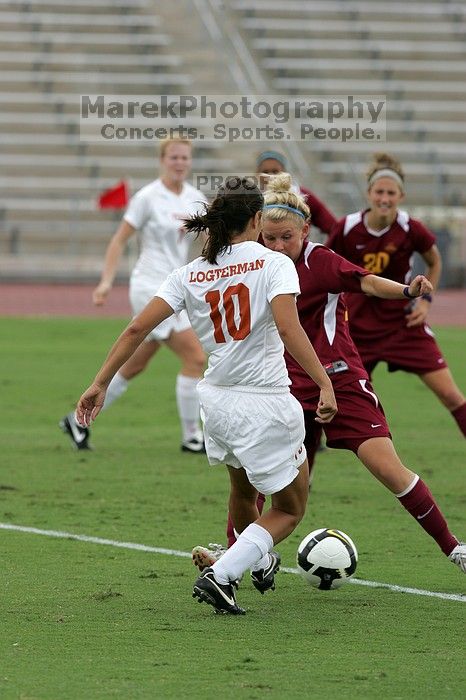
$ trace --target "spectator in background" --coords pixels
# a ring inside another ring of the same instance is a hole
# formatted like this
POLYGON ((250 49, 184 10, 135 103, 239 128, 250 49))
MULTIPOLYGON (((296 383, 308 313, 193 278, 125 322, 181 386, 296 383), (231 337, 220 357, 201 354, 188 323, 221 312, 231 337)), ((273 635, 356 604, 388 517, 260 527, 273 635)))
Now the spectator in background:
MULTIPOLYGON (((142 232, 139 258, 131 274, 129 296, 134 315, 138 314, 152 298, 160 285, 171 272, 187 262, 190 237, 186 233, 182 219, 199 212, 206 201, 203 194, 186 182, 192 163, 192 143, 187 139, 175 138, 162 141, 160 153, 161 176, 137 192, 131 200, 122 221, 107 248, 101 280, 93 293, 93 303, 99 306, 104 304, 111 290, 121 256, 128 240, 138 230, 142 232)), ((204 443, 199 421, 199 402, 196 387, 205 366, 205 355, 184 310, 165 321, 152 332, 114 376, 107 392, 103 410, 107 408, 126 391, 129 381, 143 371, 163 343, 179 357, 181 366, 176 383, 176 399, 182 430, 181 450, 187 452, 204 452, 204 443)), ((89 449, 89 429, 79 426, 72 411, 59 424, 78 449, 89 449)))
MULTIPOLYGON (((375 154, 367 172, 369 208, 351 214, 340 220, 327 241, 327 245, 343 257, 376 275, 405 284, 412 278, 412 259, 415 252, 420 254, 426 266, 426 276, 436 291, 441 272, 441 259, 434 236, 421 222, 411 218, 407 212, 398 208, 404 198, 404 174, 400 163, 388 154, 375 154)), ((369 376, 379 362, 386 362, 390 372, 401 370, 418 375, 425 384, 451 413, 462 433, 466 437, 466 398, 455 383, 427 321, 427 315, 434 295, 425 293, 421 299, 391 300, 348 293, 346 299, 349 315, 350 332, 369 376)))
MULTIPOLYGON (((319 198, 308 189, 294 183, 292 189, 303 197, 311 212, 311 224, 318 228, 324 234, 329 234, 338 220, 332 213, 319 198)), ((266 150, 259 154, 256 161, 256 174, 274 175, 287 171, 287 162, 285 156, 279 152, 272 150, 266 150)), ((265 191, 266 181, 261 182, 261 189, 265 191)))

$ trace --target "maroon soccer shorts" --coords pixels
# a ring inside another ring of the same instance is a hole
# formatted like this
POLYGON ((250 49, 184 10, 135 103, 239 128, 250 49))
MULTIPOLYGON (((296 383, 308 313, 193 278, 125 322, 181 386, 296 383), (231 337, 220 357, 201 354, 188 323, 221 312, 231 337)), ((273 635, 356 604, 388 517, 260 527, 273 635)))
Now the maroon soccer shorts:
POLYGON ((368 342, 355 341, 360 355, 366 369, 370 375, 379 362, 386 362, 390 372, 401 370, 419 375, 446 368, 447 364, 437 344, 433 333, 429 326, 425 325, 408 328, 404 326, 393 329, 393 333, 383 338, 372 341, 368 338, 368 342))
MULTIPOLYGON (((369 381, 362 379, 347 384, 335 389, 338 411, 331 422, 322 426, 327 438, 327 445, 332 448, 347 449, 356 453, 360 445, 368 439, 375 437, 386 437, 391 438, 389 427, 382 407, 369 381)), ((315 411, 317 407, 317 399, 301 402, 304 410, 306 434, 305 443, 307 450, 311 453, 310 447, 316 442, 314 438, 316 431, 320 431, 321 425, 315 421, 315 411)))

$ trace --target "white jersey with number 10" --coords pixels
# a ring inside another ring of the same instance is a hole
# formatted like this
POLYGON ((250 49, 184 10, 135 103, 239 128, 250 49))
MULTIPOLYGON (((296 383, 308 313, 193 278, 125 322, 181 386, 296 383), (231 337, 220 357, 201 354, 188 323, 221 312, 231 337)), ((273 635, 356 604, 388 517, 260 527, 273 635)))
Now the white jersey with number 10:
POLYGON ((222 255, 217 256, 217 264, 213 265, 200 258, 172 272, 158 290, 156 296, 163 298, 177 313, 186 308, 192 326, 209 358, 205 379, 210 384, 229 386, 234 385, 287 387, 290 383, 283 356, 284 349, 273 319, 270 303, 274 297, 283 294, 300 294, 298 277, 293 262, 283 254, 274 252, 255 242, 247 241, 234 245, 222 255))

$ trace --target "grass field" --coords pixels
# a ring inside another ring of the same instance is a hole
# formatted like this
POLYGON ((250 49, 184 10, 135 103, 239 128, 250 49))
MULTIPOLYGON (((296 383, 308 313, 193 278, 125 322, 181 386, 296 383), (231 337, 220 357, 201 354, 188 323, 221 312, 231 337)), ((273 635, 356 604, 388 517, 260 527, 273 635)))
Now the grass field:
MULTIPOLYGON (((1 598, 0 699, 57 700, 120 698, 260 699, 305 698, 465 698, 464 655, 466 608, 463 602, 348 584, 339 591, 323 592, 308 588, 297 575, 279 572, 276 592, 261 597, 245 577, 238 596, 248 615, 237 618, 215 616, 207 605, 198 605, 190 596, 196 571, 188 558, 1 529, 3 588, 1 598)), ((86 387, 123 322, 68 319, 4 319, 0 321, 1 366, 0 452, 0 522, 189 552, 193 545, 223 540, 227 481, 223 468, 209 468, 204 457, 181 454, 174 394, 176 362, 163 350, 148 372, 135 380, 123 399, 95 422, 92 438, 94 453, 76 453, 56 425, 86 387)), ((320 455, 307 515, 295 534, 279 546, 285 568, 294 566, 295 549, 304 535, 317 527, 337 527, 349 533, 359 548, 358 578, 445 593, 466 594, 466 578, 445 557, 388 492, 378 485, 350 453, 330 450, 320 455)), ((456 535, 466 538, 465 443, 452 419, 416 378, 401 374, 390 376, 381 367, 374 377, 402 459, 428 482, 456 535)), ((441 328, 437 335, 459 385, 466 389, 465 330, 441 328)))

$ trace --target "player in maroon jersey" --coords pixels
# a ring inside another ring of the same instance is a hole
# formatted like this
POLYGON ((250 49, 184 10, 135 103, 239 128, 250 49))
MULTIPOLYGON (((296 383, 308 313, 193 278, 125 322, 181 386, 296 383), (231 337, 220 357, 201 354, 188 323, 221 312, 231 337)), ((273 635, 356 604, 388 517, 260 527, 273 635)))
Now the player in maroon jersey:
MULTIPOLYGON (((332 231, 338 221, 333 214, 319 198, 310 190, 294 183, 293 182, 292 189, 301 195, 309 208, 312 212, 312 224, 319 229, 322 235, 328 234, 332 231)), ((270 176, 274 176, 287 170, 287 162, 285 157, 282 153, 272 150, 267 150, 260 153, 256 160, 256 175, 267 175, 267 178, 260 178, 260 185, 262 190, 266 189, 270 176)), ((316 435, 317 446, 316 451, 325 451, 325 446, 320 436, 316 435)))
MULTIPOLYGON (((441 272, 441 260, 435 237, 421 222, 411 218, 407 212, 398 208, 404 197, 404 175, 399 162, 386 154, 376 154, 368 172, 368 189, 369 209, 348 215, 339 221, 327 241, 327 245, 346 259, 381 277, 406 284, 411 278, 411 260, 415 251, 421 255, 426 265, 426 276, 436 290, 441 272)), ((413 301, 401 300, 384 300, 352 293, 346 295, 349 314, 350 331, 369 376, 379 362, 386 361, 390 372, 401 370, 417 374, 452 414, 462 432, 466 437, 466 398, 455 383, 427 321, 432 294, 428 293, 413 301)))
MULTIPOLYGON (((313 192, 303 186, 292 185, 299 192, 312 212, 312 224, 318 228, 324 234, 330 234, 337 222, 337 220, 331 211, 326 206, 313 192)), ((271 150, 267 150, 259 154, 256 160, 256 174, 276 175, 287 170, 287 163, 286 159, 281 153, 271 150)), ((265 189, 266 181, 262 183, 261 189, 265 189)))
MULTIPOLYGON (((351 263, 322 245, 307 242, 309 209, 301 197, 290 191, 291 178, 284 173, 272 180, 266 193, 261 236, 266 247, 285 254, 295 262, 300 282, 301 293, 297 300, 299 318, 332 382, 339 410, 331 423, 323 426, 329 447, 352 450, 374 477, 390 490, 427 533, 433 537, 443 552, 466 573, 466 544, 460 543, 450 531, 446 521, 428 488, 421 478, 402 463, 394 447, 385 415, 349 333, 345 303, 341 293, 351 292, 397 300, 417 298, 433 288, 425 277, 419 275, 408 285, 385 279, 351 263)), ((310 466, 315 453, 316 437, 321 434, 315 421, 319 390, 305 375, 290 355, 285 353, 287 368, 292 383, 291 391, 301 404, 304 412, 306 431, 305 443, 310 466)), ((193 562, 201 568, 220 555, 222 550, 213 551, 200 546, 193 549, 193 562)), ((232 544, 235 535, 230 521, 228 545, 232 544)))

